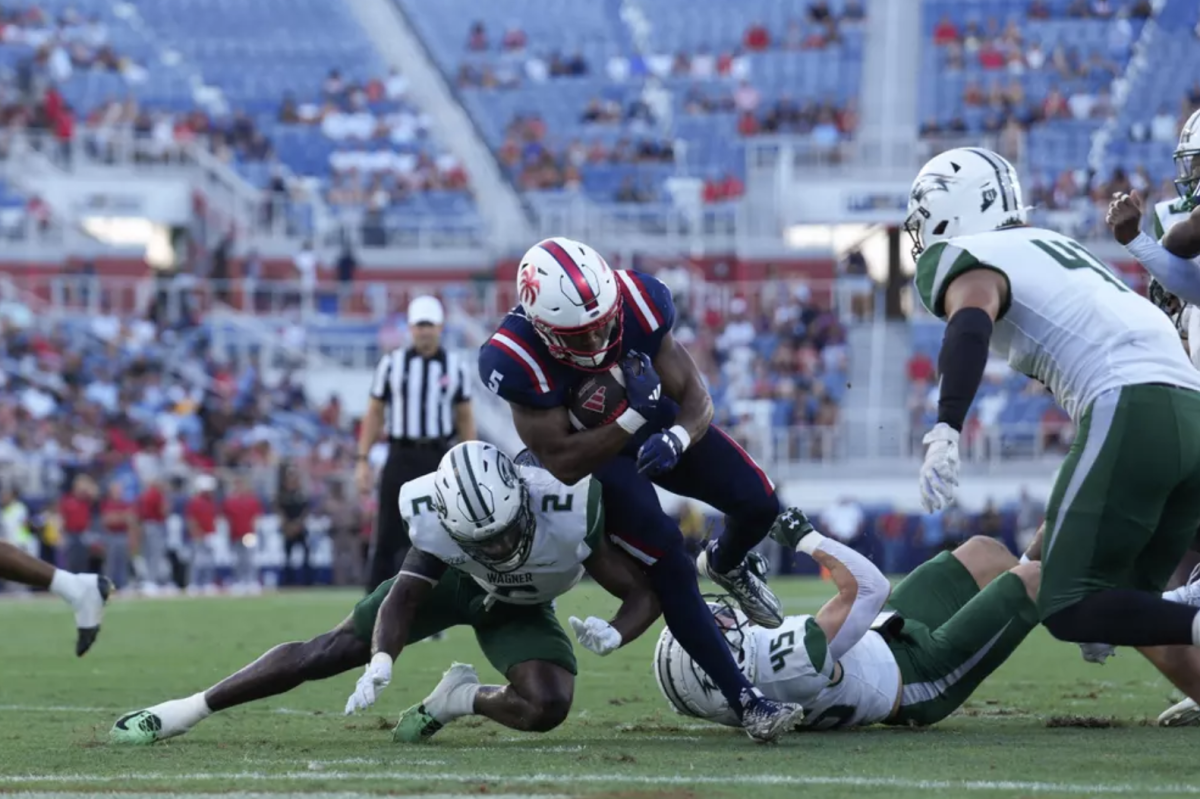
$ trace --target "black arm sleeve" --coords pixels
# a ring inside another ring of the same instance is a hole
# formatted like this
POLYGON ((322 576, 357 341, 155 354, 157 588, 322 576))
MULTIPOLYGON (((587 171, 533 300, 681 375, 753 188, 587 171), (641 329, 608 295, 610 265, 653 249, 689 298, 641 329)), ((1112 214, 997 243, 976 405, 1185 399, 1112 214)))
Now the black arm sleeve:
POLYGON ((432 584, 437 584, 449 567, 445 562, 430 554, 413 547, 408 551, 400 569, 400 574, 405 574, 425 580, 432 584))
POLYGON ((993 322, 983 309, 968 306, 956 312, 950 319, 945 332, 939 357, 940 389, 938 407, 938 422, 943 422, 960 432, 980 384, 987 361, 993 322))

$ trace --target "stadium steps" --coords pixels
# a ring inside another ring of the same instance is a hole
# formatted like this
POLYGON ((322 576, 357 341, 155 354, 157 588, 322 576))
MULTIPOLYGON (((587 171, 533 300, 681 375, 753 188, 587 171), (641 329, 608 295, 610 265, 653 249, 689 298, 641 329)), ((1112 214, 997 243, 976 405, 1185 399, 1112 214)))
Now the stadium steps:
POLYGON ((921 39, 921 14, 913 14, 909 5, 888 0, 872 0, 867 7, 864 58, 859 101, 861 150, 869 163, 881 163, 886 166, 908 169, 918 156, 913 148, 918 128, 917 112, 921 65, 920 50, 909 45, 921 39))
POLYGON ((850 327, 847 332, 847 349, 850 354, 850 387, 843 400, 841 417, 846 456, 853 459, 865 457, 869 454, 886 457, 897 457, 905 451, 907 431, 905 400, 908 393, 906 368, 911 352, 911 337, 907 323, 878 321, 850 327))
POLYGON ((432 129, 462 163, 469 176, 482 215, 489 231, 489 241, 501 249, 520 250, 527 246, 533 235, 528 215, 513 186, 503 175, 480 131, 455 96, 449 84, 398 3, 391 0, 348 0, 348 6, 387 63, 410 78, 410 96, 430 116, 432 129))

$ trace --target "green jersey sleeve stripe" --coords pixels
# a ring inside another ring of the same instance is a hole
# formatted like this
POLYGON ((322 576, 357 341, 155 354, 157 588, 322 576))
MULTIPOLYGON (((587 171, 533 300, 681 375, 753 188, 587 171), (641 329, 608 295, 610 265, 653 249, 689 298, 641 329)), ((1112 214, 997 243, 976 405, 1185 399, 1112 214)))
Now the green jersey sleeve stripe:
POLYGON ((1155 240, 1161 240, 1165 234, 1165 232, 1160 214, 1157 210, 1153 213, 1154 233, 1155 240))
POLYGON ((584 542, 595 552, 604 527, 604 511, 602 501, 602 484, 594 478, 590 478, 586 506, 586 517, 587 531, 584 542))
POLYGON ((805 623, 804 646, 810 662, 816 671, 828 677, 827 668, 827 640, 824 632, 816 622, 814 618, 808 618, 805 623))
POLYGON ((947 246, 945 242, 938 242, 928 248, 919 256, 916 266, 916 285, 921 302, 929 311, 933 313, 933 292, 937 268, 937 264, 940 259, 942 252, 947 246))

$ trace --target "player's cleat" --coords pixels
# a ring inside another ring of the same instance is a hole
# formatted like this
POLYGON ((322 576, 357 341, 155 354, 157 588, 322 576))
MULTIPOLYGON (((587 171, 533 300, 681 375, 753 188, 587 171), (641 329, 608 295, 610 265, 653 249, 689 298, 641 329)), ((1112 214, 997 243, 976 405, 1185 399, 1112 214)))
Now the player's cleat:
POLYGON ((799 704, 778 702, 759 696, 746 705, 742 718, 742 726, 750 738, 759 743, 772 742, 781 735, 797 727, 803 719, 803 709, 799 704))
POLYGON ((412 744, 425 742, 436 733, 442 729, 444 725, 436 720, 427 710, 423 703, 409 708, 402 713, 399 720, 392 733, 392 740, 396 743, 408 743, 412 744))
POLYGON ((110 742, 117 744, 136 745, 148 745, 169 736, 163 734, 163 723, 160 717, 149 710, 141 710, 121 716, 115 723, 109 733, 110 742))
POLYGON ((1179 587, 1163 594, 1163 598, 1172 602, 1200 607, 1200 566, 1196 566, 1192 571, 1186 583, 1179 587))
POLYGON ((1110 644, 1098 643, 1080 643, 1079 646, 1083 659, 1087 662, 1103 665, 1107 658, 1112 657, 1116 655, 1116 647, 1110 644))
POLYGON ((118 744, 146 745, 186 733, 213 712, 207 704, 204 692, 200 692, 185 698, 170 700, 145 709, 125 714, 117 720, 110 731, 110 742, 118 744))
POLYGON ((1169 727, 1192 726, 1200 724, 1200 708, 1195 701, 1189 698, 1185 699, 1169 708, 1159 716, 1157 722, 1159 726, 1169 727))
POLYGON ((453 663, 432 692, 421 704, 409 708, 403 712, 393 732, 393 741, 397 743, 420 743, 426 741, 454 719, 473 713, 474 696, 480 684, 476 670, 469 664, 453 663))
POLYGON ((74 611, 77 629, 76 655, 82 657, 91 648, 99 633, 105 605, 113 587, 111 581, 106 577, 95 575, 80 576, 81 580, 87 579, 90 583, 93 578, 95 583, 89 585, 74 599, 70 603, 74 611))
POLYGON ((714 542, 704 549, 697 558, 697 568, 700 574, 710 579, 732 596, 746 615, 753 623, 766 628, 777 628, 783 624, 782 603, 768 587, 764 578, 766 567, 765 559, 755 553, 750 553, 742 563, 730 572, 718 573, 710 564, 711 553, 716 544, 714 542))

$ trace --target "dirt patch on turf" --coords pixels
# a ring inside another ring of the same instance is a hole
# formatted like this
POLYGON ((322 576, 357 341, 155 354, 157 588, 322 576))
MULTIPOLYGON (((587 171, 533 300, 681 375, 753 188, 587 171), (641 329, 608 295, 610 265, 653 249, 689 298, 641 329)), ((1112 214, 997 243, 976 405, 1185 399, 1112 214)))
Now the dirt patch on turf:
POLYGON ((1105 717, 1070 715, 1051 716, 1046 720, 1045 726, 1049 728, 1086 728, 1093 729, 1114 728, 1126 726, 1124 722, 1113 717, 1105 717))

